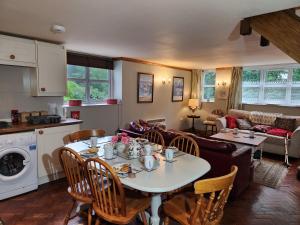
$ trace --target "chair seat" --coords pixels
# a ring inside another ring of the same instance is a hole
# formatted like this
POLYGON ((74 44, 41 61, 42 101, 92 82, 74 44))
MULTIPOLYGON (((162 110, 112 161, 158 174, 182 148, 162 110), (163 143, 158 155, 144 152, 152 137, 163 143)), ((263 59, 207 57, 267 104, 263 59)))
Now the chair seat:
POLYGON ((203 123, 205 125, 216 125, 216 122, 214 121, 205 120, 203 123))
POLYGON ((105 220, 111 223, 122 224, 127 224, 134 219, 137 214, 144 211, 148 208, 150 207, 150 198, 142 195, 138 192, 126 189, 125 196, 126 196, 125 200, 126 204, 126 216, 117 216, 119 217, 108 215, 103 215, 95 204, 97 203, 93 203, 93 207, 96 213, 97 214, 105 220))
MULTIPOLYGON (((195 208, 196 206, 197 201, 197 197, 194 193, 190 192, 186 192, 188 193, 181 194, 176 196, 170 200, 164 203, 163 208, 165 213, 172 218, 181 224, 188 225, 190 225, 190 218, 191 214, 195 208)), ((205 225, 218 225, 222 217, 222 214, 220 217, 215 220, 210 222, 209 220, 205 225)), ((199 219, 197 219, 195 224, 198 225, 202 225, 199 219)), ((207 202, 204 202, 201 207, 205 208, 207 203, 207 202)))

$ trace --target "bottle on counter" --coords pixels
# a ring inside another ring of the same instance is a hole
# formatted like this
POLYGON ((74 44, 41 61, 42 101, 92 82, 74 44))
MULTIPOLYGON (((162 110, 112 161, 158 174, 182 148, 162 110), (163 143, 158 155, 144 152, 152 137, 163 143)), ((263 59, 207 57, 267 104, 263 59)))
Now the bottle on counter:
POLYGON ((11 120, 12 124, 18 124, 19 122, 19 113, 17 109, 13 109, 12 111, 11 109, 11 120))

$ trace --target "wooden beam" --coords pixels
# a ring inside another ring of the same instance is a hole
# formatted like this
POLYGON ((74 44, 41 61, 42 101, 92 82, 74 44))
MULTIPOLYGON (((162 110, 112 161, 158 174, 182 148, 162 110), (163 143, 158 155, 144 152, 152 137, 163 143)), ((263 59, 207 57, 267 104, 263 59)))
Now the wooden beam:
POLYGON ((250 20, 248 19, 244 19, 240 21, 240 35, 250 35, 252 33, 252 29, 250 25, 250 20))
POLYGON ((300 63, 300 21, 292 16, 286 11, 279 11, 277 12, 271 13, 257 16, 249 18, 251 27, 258 33, 268 40, 288 55, 299 63, 300 63))
POLYGON ((263 47, 269 46, 270 43, 268 39, 267 39, 263 36, 261 36, 260 41, 260 46, 263 47))
POLYGON ((165 67, 174 69, 187 71, 192 72, 192 69, 187 68, 179 67, 168 65, 158 63, 144 60, 131 58, 125 57, 117 57, 112 59, 115 60, 113 61, 120 60, 132 62, 144 64, 149 65, 151 65, 165 67))

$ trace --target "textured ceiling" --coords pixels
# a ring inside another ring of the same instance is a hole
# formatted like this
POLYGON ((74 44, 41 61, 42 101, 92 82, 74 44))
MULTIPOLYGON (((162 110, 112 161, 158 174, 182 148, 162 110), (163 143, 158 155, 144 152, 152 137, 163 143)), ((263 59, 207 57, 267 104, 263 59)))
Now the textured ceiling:
POLYGON ((35 37, 65 43, 67 49, 114 57, 129 57, 147 60, 177 66, 192 68, 211 68, 238 65, 251 65, 266 64, 289 63, 294 61, 272 45, 265 48, 259 47, 259 36, 255 34, 243 37, 239 35, 239 22, 242 18, 298 6, 300 5, 300 0, 190 0, 153 0, 149 1, 137 0, 28 0, 20 1, 16 0, 0 0, 0 31, 35 37), (54 34, 49 30, 53 23, 63 24, 66 28, 66 34, 54 34))

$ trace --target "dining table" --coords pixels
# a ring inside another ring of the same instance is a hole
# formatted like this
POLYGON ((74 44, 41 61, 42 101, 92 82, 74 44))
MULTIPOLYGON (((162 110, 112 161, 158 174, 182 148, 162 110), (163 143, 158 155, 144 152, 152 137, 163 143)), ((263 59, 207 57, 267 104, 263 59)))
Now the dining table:
MULTIPOLYGON (((134 178, 127 176, 126 177, 120 176, 120 180, 123 185, 127 187, 151 194, 151 215, 150 220, 152 225, 159 225, 160 219, 158 211, 162 201, 162 194, 177 190, 193 182, 203 176, 210 170, 211 166, 205 159, 181 152, 182 153, 171 162, 166 161, 165 156, 159 153, 155 154, 155 156, 159 161, 158 167, 150 171, 142 170, 135 174, 134 178)), ((143 166, 140 159, 128 159, 124 157, 116 156, 112 159, 108 160, 104 158, 104 144, 111 142, 112 136, 106 136, 97 139, 98 154, 93 157, 98 157, 112 166, 122 163, 130 163, 133 168, 142 168, 143 166)), ((79 141, 65 145, 79 153, 87 150, 90 146, 89 140, 85 141, 79 141)))

